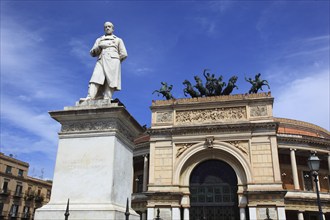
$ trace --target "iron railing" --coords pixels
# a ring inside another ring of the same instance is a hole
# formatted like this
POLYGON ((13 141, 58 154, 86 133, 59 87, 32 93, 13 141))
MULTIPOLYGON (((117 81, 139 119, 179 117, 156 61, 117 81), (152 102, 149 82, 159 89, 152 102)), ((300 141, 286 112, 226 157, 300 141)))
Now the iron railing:
MULTIPOLYGON (((126 210, 124 214, 125 214, 125 220, 129 220, 129 214, 130 216, 129 207, 129 200, 127 197, 126 210)), ((68 198, 66 210, 64 214, 65 218, 65 220, 69 220, 69 214, 70 216, 69 209, 69 200, 68 198)), ((163 220, 160 217, 160 211, 158 207, 157 211, 157 215, 155 219, 154 217, 154 220, 163 220)))

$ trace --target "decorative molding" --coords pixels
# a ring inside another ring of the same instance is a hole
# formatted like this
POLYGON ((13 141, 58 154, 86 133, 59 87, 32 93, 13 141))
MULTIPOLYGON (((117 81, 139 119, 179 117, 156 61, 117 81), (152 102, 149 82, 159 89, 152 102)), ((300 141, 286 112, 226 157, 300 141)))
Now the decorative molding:
POLYGON ((206 137, 205 142, 205 146, 209 148, 213 148, 213 144, 214 138, 213 136, 208 136, 210 137, 206 137))
POLYGON ((228 143, 234 146, 246 155, 248 156, 249 155, 248 151, 247 146, 244 146, 243 143, 245 142, 239 141, 228 141, 228 143))
POLYGON ((302 136, 298 138, 299 137, 287 137, 280 134, 277 134, 277 142, 279 143, 288 142, 297 144, 298 143, 302 143, 307 144, 305 143, 316 145, 314 146, 320 148, 320 145, 322 145, 329 148, 330 144, 330 139, 323 139, 314 137, 306 136, 302 136))
POLYGON ((165 123, 172 122, 173 120, 173 112, 157 112, 156 115, 156 122, 159 123, 165 123))
POLYGON ((187 98, 173 99, 167 100, 153 100, 152 103, 152 107, 156 106, 160 106, 178 104, 183 104, 204 103, 211 102, 226 101, 247 100, 247 99, 268 98, 272 98, 270 92, 263 92, 265 93, 245 94, 241 94, 227 95, 217 96, 205 97, 187 98))
POLYGON ((176 144, 177 150, 176 156, 177 158, 185 151, 190 147, 196 143, 184 143, 182 144, 176 144))
POLYGON ((104 121, 106 120, 102 121, 76 121, 64 122, 62 125, 61 129, 61 133, 69 133, 90 132, 95 132, 112 131, 116 130, 122 134, 127 138, 132 141, 133 141, 134 138, 131 131, 125 127, 120 123, 117 122, 113 120, 104 121))
POLYGON ((116 127, 116 123, 113 121, 81 121, 83 122, 77 121, 73 121, 69 122, 64 122, 62 125, 61 132, 72 132, 91 131, 101 131, 115 129, 116 127))
MULTIPOLYGON (((306 122, 295 120, 291 119, 281 118, 274 117, 274 121, 280 123, 280 127, 283 127, 285 125, 297 126, 301 127, 308 128, 315 130, 316 134, 318 132, 322 132, 329 136, 330 136, 330 132, 327 130, 319 126, 306 122)), ((326 138, 328 138, 327 136, 326 138)))
POLYGON ((227 124, 205 125, 188 126, 180 127, 182 126, 167 128, 152 128, 148 130, 148 131, 151 136, 156 135, 182 135, 205 134, 213 134, 221 132, 236 132, 249 131, 253 129, 257 129, 260 128, 275 132, 278 124, 273 122, 263 122, 261 123, 245 123, 235 124, 237 123, 227 124))
POLYGON ((176 116, 176 120, 177 124, 186 124, 207 123, 222 122, 235 121, 246 120, 246 110, 245 106, 243 107, 239 107, 219 108, 209 109, 197 110, 177 111, 176 116))
POLYGON ((267 106, 265 105, 261 106, 251 106, 250 109, 250 117, 258 117, 267 116, 268 114, 267 110, 267 106))

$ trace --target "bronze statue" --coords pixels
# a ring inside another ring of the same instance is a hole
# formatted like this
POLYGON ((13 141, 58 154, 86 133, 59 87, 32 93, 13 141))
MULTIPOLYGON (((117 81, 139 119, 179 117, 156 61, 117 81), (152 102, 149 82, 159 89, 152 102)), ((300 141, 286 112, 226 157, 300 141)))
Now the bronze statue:
POLYGON ((230 78, 228 83, 226 87, 221 94, 222 95, 230 95, 234 88, 238 88, 237 89, 239 88, 234 84, 236 83, 238 78, 237 76, 234 76, 230 78))
POLYGON ((223 78, 223 76, 221 76, 218 78, 219 79, 215 81, 215 88, 214 92, 215 96, 220 96, 223 88, 227 85, 226 84, 225 82, 222 82, 223 78))
POLYGON ((246 81, 252 84, 252 86, 250 90, 249 89, 249 94, 256 93, 257 93, 259 89, 263 91, 262 89, 262 85, 263 87, 264 85, 268 87, 269 90, 270 88, 270 87, 267 80, 261 80, 260 78, 261 74, 259 73, 255 75, 255 80, 252 80, 250 77, 249 79, 245 78, 246 81))
POLYGON ((190 82, 191 81, 186 80, 182 83, 187 87, 182 91, 184 91, 184 95, 187 96, 188 93, 192 98, 196 97, 200 97, 200 93, 199 92, 194 90, 194 88, 190 82))
POLYGON ((213 96, 215 95, 214 90, 215 92, 216 83, 217 79, 216 79, 214 74, 211 75, 210 73, 206 73, 207 69, 204 69, 204 70, 203 74, 206 80, 206 82, 205 87, 207 91, 206 96, 213 96))
POLYGON ((169 85, 165 82, 161 82, 162 86, 159 90, 155 90, 152 94, 155 94, 153 93, 157 92, 159 97, 159 94, 162 94, 163 96, 164 98, 165 96, 166 100, 174 99, 174 98, 171 93, 171 91, 173 87, 173 85, 167 86, 169 85))
POLYGON ((206 96, 208 92, 207 90, 203 85, 202 80, 197 76, 194 77, 194 78, 196 82, 196 85, 194 87, 198 89, 199 92, 201 97, 204 96, 206 96))

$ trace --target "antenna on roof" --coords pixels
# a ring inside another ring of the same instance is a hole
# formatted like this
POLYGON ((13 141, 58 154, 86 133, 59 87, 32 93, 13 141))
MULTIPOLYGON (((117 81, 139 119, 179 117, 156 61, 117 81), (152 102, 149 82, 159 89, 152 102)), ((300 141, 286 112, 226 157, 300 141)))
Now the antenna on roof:
POLYGON ((40 179, 43 179, 44 175, 44 168, 41 169, 41 174, 40 179))

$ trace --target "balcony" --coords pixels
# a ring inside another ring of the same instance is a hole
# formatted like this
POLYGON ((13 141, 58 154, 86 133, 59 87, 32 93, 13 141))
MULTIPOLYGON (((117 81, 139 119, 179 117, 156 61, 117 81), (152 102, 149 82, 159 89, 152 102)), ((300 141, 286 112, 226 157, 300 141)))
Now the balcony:
POLYGON ((29 212, 25 212, 27 213, 22 213, 21 215, 21 219, 27 220, 25 219, 30 219, 30 215, 31 216, 29 212))
POLYGON ((6 196, 10 195, 10 190, 6 189, 0 189, 0 196, 6 196))
POLYGON ((42 194, 40 195, 35 195, 35 198, 34 199, 36 203, 42 203, 44 200, 44 195, 42 194))
POLYGON ((25 194, 24 199, 27 201, 32 201, 35 197, 35 192, 33 191, 26 191, 25 194))
POLYGON ((8 211, 3 211, 1 212, 0 213, 0 219, 4 219, 4 217, 8 216, 8 211))
POLYGON ((13 197, 17 199, 22 198, 23 194, 22 192, 15 192, 13 195, 13 197))
POLYGON ((18 218, 19 218, 20 214, 21 213, 16 212, 16 213, 9 212, 9 215, 8 215, 11 219, 18 218))

